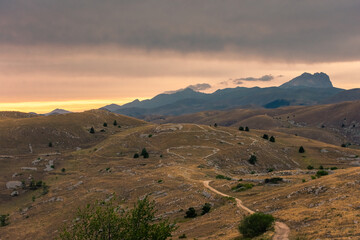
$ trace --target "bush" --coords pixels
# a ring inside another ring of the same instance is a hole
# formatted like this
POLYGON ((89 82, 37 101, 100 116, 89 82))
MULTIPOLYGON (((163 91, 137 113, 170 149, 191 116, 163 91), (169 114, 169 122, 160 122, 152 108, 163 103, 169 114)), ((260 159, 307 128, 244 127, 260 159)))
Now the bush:
POLYGON ((321 164, 319 167, 320 170, 323 170, 324 168, 321 164))
POLYGON ((240 126, 239 129, 239 131, 244 131, 244 127, 242 126, 240 126))
POLYGON ((139 158, 139 154, 137 153, 135 153, 133 157, 134 158, 139 158))
POLYGON ((116 126, 118 125, 117 121, 115 120, 114 119, 113 125, 116 126))
POLYGON ((227 176, 222 175, 218 175, 217 174, 216 179, 221 179, 232 180, 232 178, 227 176))
POLYGON ((195 218, 197 215, 196 210, 192 207, 191 206, 188 210, 187 212, 186 210, 186 214, 185 218, 195 218))
POLYGON ((309 170, 311 170, 315 168, 311 165, 308 165, 307 168, 309 170))
POLYGON ((316 176, 311 176, 311 180, 312 178, 313 180, 316 179, 316 176))
POLYGON ((202 212, 201 215, 203 215, 209 212, 210 212, 211 208, 211 204, 209 203, 205 203, 202 208, 202 212))
POLYGON ((252 188, 254 185, 249 183, 245 183, 245 184, 240 183, 238 184, 234 187, 232 189, 233 191, 238 192, 247 190, 252 188))
POLYGON ((305 183, 307 181, 304 179, 302 179, 302 182, 305 183))
POLYGON ((268 169, 267 170, 268 173, 275 171, 271 168, 270 168, 268 169))
POLYGON ((63 240, 71 240, 76 239, 80 240, 95 239, 153 239, 164 240, 171 236, 171 234, 176 228, 175 224, 170 224, 168 221, 155 218, 156 211, 154 202, 150 202, 146 196, 143 200, 138 200, 133 209, 125 211, 118 205, 113 203, 113 201, 92 204, 88 204, 85 208, 77 210, 76 221, 70 222, 68 226, 64 228, 59 237, 63 240))
POLYGON ((7 226, 9 223, 9 214, 5 214, 7 215, 0 215, 0 227, 7 226))
POLYGON ((183 239, 187 238, 186 234, 183 234, 178 237, 179 239, 183 239))
POLYGON ((66 170, 65 168, 62 168, 61 171, 62 172, 64 173, 66 170))
POLYGON ((107 127, 108 125, 105 121, 103 124, 103 127, 107 127))
POLYGON ((274 178, 266 179, 264 181, 267 185, 267 183, 278 184, 278 183, 283 181, 283 178, 277 177, 274 178))
POLYGON ((269 138, 270 137, 266 134, 264 134, 262 138, 268 140, 269 138))
POLYGON ((251 155, 248 161, 250 164, 255 165, 255 164, 257 161, 257 157, 255 155, 251 155))
POLYGON ((299 151, 299 153, 304 153, 305 151, 306 150, 302 147, 304 146, 300 146, 299 151))
POLYGON ((147 148, 143 148, 141 154, 139 155, 144 157, 142 158, 149 158, 149 154, 146 149, 147 148))
POLYGON ((275 137, 273 136, 271 136, 269 140, 271 142, 275 142, 275 137))
POLYGON ((217 127, 219 125, 216 123, 215 122, 214 127, 217 127))
POLYGON ((337 170, 339 168, 335 167, 331 167, 330 170, 337 170))
POLYGON ((250 130, 248 126, 246 126, 245 129, 245 131, 249 132, 250 130))
POLYGON ((241 234, 245 237, 252 238, 260 235, 264 233, 271 228, 275 220, 273 216, 269 214, 266 214, 258 212, 245 217, 241 222, 239 226, 239 230, 241 234))
POLYGON ((316 176, 319 177, 328 175, 328 172, 324 170, 319 170, 318 172, 317 170, 316 176))
POLYGON ((53 147, 53 146, 52 142, 49 142, 48 145, 48 147, 53 147))
POLYGON ((95 132, 94 128, 92 126, 89 132, 92 134, 96 133, 95 132))
POLYGON ((151 138, 152 136, 152 134, 149 134, 148 137, 151 138))

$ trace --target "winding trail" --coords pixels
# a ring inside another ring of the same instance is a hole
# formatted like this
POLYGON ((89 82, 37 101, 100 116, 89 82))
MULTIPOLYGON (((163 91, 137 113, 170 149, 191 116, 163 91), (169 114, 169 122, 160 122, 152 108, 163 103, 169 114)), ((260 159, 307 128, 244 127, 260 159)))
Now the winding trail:
MULTIPOLYGON (((275 233, 273 237, 273 240, 289 240, 289 236, 290 230, 288 226, 284 223, 276 221, 275 224, 275 233)), ((209 183, 212 181, 206 180, 208 181, 203 181, 204 186, 215 193, 225 197, 232 197, 228 195, 217 190, 209 185, 209 183)), ((237 207, 242 209, 246 211, 251 214, 252 214, 255 212, 245 206, 240 199, 236 198, 234 198, 236 201, 237 207)))

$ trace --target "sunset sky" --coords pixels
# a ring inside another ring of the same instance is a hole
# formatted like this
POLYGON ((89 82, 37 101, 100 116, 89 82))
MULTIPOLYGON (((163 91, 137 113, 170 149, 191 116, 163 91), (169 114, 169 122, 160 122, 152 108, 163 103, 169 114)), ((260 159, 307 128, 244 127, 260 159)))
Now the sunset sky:
POLYGON ((305 0, 301 1, 283 0, 171 0, 31 0, 0 0, 0 110, 34 111, 40 113, 48 112, 55 108, 63 108, 74 111, 96 108, 112 103, 122 104, 137 99, 150 98, 160 93, 184 88, 191 85, 197 90, 209 93, 221 88, 241 86, 246 87, 258 86, 262 87, 277 86, 305 72, 324 72, 328 74, 335 87, 347 89, 360 87, 360 0, 305 0))

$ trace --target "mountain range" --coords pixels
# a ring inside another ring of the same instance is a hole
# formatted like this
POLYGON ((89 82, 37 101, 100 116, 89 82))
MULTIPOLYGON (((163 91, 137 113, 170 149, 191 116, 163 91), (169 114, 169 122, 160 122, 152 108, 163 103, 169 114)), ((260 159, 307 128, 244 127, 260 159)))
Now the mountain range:
POLYGON ((278 87, 271 87, 265 88, 255 87, 251 88, 241 87, 220 89, 210 94, 195 91, 189 88, 170 94, 160 94, 151 99, 141 101, 137 100, 120 106, 115 104, 108 105, 100 108, 113 112, 143 119, 148 118, 150 116, 157 117, 173 115, 174 116, 210 110, 226 110, 236 108, 275 108, 287 106, 308 105, 312 105, 338 102, 352 100, 360 100, 360 89, 346 90, 334 87, 333 86, 328 75, 322 72, 313 74, 308 73, 304 73, 297 77, 278 87))

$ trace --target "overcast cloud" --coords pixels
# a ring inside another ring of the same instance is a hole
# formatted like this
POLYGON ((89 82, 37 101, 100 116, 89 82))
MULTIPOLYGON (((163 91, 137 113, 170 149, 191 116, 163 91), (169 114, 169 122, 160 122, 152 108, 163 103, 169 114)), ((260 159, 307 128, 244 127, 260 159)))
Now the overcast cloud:
POLYGON ((282 61, 303 62, 328 62, 360 60, 360 29, 358 25, 360 21, 360 0, 305 0, 301 1, 285 0, 219 0, 215 1, 195 0, 107 0, 103 1, 97 0, 0 0, 0 46, 17 45, 31 45, 70 46, 68 47, 113 45, 123 48, 131 48, 148 50, 173 51, 183 53, 219 53, 242 57, 249 57, 282 61))

